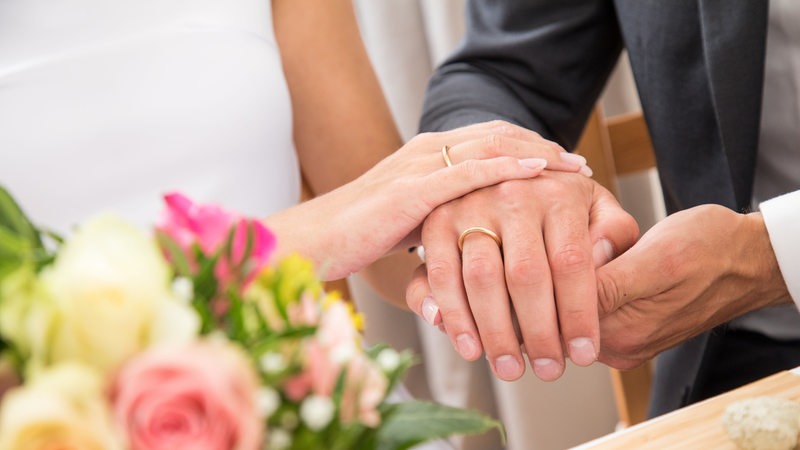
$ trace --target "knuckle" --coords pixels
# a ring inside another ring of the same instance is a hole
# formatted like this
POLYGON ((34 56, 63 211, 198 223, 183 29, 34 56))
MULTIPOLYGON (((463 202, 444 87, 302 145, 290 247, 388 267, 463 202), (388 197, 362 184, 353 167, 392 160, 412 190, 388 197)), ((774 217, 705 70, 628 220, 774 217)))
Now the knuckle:
MULTIPOLYGON (((436 229, 434 228, 442 227, 451 222, 453 214, 454 205, 447 203, 435 208, 429 213, 423 224, 423 237, 425 234, 425 230, 428 229, 436 229)), ((431 243, 432 247, 433 243, 431 243)))
POLYGON ((438 133, 430 132, 422 132, 413 137, 409 140, 409 143, 414 145, 434 139, 434 136, 438 133))
POLYGON ((525 180, 522 181, 518 180, 511 180, 498 184, 495 188, 499 197, 507 204, 509 202, 527 197, 527 191, 530 187, 530 184, 524 182, 525 180))
POLYGON ((541 266, 532 257, 524 257, 520 259, 512 261, 506 261, 505 265, 506 275, 508 283, 520 286, 536 285, 536 276, 538 273, 542 273, 541 266))
POLYGON ((554 343, 553 337, 543 331, 531 331, 527 333, 524 333, 524 342, 527 353, 535 358, 540 355, 554 356, 559 354, 558 348, 554 343))
POLYGON ((487 255, 474 255, 463 262, 463 273, 465 282, 470 284, 479 289, 483 289, 491 287, 498 283, 499 270, 487 255))
POLYGON ((452 332, 454 336, 462 333, 461 332, 467 331, 471 329, 471 319, 467 313, 457 308, 440 307, 440 313, 443 321, 446 325, 448 332, 452 332))
POLYGON ((597 279, 598 306, 601 316, 612 312, 617 309, 617 304, 624 304, 626 294, 620 291, 619 287, 615 282, 613 277, 607 276, 598 276, 597 279))
POLYGON ((498 133, 492 133, 483 137, 484 146, 489 152, 493 156, 500 155, 506 141, 506 137, 502 134, 498 133))
POLYGON ((513 132, 514 125, 504 120, 498 119, 494 119, 487 123, 487 127, 499 133, 509 133, 513 132))
POLYGON ((487 327, 479 327, 479 334, 481 340, 487 349, 487 353, 500 354, 518 351, 514 348, 519 346, 514 345, 509 345, 509 342, 513 343, 517 342, 513 334, 510 330, 510 324, 508 329, 495 326, 487 327))
POLYGON ((551 258, 551 264, 553 272, 557 274, 572 274, 591 269, 593 264, 592 258, 590 253, 586 251, 579 245, 575 243, 570 243, 563 246, 554 252, 551 258))
POLYGON ((558 154, 566 151, 561 145, 554 141, 546 140, 544 141, 548 149, 554 153, 554 155, 558 155, 558 154))
POLYGON ((457 268, 451 263, 442 259, 433 260, 429 259, 426 263, 427 267, 427 273, 429 284, 432 286, 446 286, 454 279, 457 268))

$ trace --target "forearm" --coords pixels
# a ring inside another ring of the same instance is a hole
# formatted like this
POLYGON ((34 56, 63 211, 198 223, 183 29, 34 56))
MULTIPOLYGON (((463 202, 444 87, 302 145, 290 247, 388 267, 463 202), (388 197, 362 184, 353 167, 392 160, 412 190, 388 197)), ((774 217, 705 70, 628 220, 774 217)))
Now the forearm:
POLYGON ((281 51, 283 66, 292 101, 295 143, 302 170, 314 196, 325 193, 355 178, 401 146, 401 141, 378 81, 360 37, 351 0, 331 0, 323 2, 312 0, 274 0, 273 5, 276 35, 281 51))

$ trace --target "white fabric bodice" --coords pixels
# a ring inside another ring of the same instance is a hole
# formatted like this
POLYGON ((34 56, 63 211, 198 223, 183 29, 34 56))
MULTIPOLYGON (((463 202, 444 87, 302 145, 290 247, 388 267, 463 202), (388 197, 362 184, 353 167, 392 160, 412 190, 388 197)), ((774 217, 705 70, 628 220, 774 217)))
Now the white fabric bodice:
POLYGON ((263 216, 296 203, 299 197, 299 171, 292 140, 291 106, 272 26, 270 2, 262 0, 60 0, 5 0, 0 2, 0 182, 12 192, 37 223, 63 231, 94 213, 110 209, 142 225, 152 224, 162 207, 161 194, 177 189, 202 202, 215 202, 249 215, 263 216))

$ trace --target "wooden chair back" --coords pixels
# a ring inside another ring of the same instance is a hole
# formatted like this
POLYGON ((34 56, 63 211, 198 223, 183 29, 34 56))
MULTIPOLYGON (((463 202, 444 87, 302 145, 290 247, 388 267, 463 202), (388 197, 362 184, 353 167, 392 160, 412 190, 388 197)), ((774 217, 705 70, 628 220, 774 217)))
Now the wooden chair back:
MULTIPOLYGON (((621 175, 647 170, 656 167, 656 163, 652 145, 644 118, 640 112, 605 118, 602 109, 599 105, 592 114, 575 151, 587 158, 588 163, 594 172, 593 178, 618 197, 619 191, 617 178, 621 175)), ((652 381, 652 366, 646 363, 638 368, 627 371, 610 369, 616 404, 621 425, 627 427, 646 420, 652 381)))

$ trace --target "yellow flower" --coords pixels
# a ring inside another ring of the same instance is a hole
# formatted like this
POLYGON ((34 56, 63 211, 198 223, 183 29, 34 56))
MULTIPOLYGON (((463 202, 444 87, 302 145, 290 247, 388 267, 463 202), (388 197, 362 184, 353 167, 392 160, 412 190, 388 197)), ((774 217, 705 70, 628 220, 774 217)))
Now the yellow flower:
POLYGON ((39 450, 59 448, 70 448, 90 450, 113 450, 121 448, 120 442, 113 430, 108 409, 103 396, 103 385, 100 375, 92 369, 76 363, 64 363, 41 372, 24 386, 16 388, 6 393, 0 406, 0 450, 39 450))

